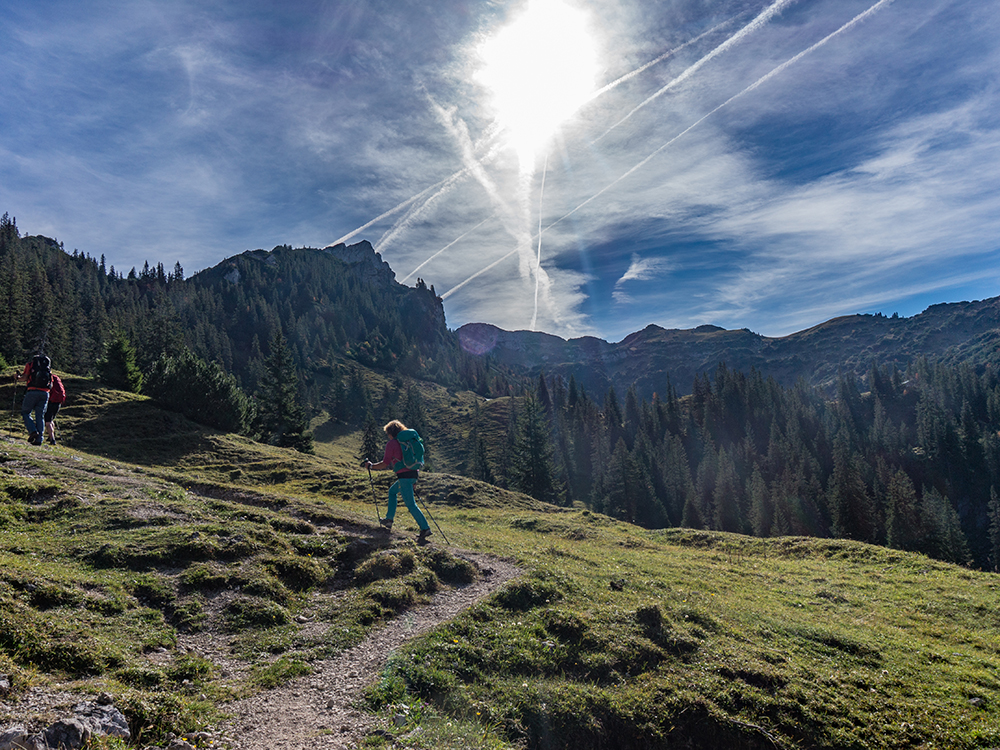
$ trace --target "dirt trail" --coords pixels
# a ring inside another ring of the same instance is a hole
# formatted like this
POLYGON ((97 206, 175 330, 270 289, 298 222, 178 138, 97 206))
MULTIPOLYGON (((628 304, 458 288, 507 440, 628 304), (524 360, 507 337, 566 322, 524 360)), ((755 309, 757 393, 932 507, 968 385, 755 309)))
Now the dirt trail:
POLYGON ((409 611, 369 634, 363 642, 334 658, 313 663, 314 673, 283 686, 221 707, 235 717, 220 728, 217 735, 242 750, 324 750, 357 748, 373 726, 372 717, 353 707, 363 689, 377 679, 392 653, 407 641, 440 625, 522 573, 520 569, 507 561, 484 555, 454 552, 459 556, 475 562, 482 576, 470 585, 438 592, 431 603, 409 611))

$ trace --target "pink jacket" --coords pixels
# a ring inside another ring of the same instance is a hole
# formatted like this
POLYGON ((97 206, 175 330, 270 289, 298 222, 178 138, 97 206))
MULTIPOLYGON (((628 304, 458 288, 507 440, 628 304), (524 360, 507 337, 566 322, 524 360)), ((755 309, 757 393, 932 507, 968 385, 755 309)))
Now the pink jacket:
POLYGON ((383 465, 390 467, 403 460, 402 449, 397 439, 393 438, 388 441, 385 448, 383 459, 383 465))

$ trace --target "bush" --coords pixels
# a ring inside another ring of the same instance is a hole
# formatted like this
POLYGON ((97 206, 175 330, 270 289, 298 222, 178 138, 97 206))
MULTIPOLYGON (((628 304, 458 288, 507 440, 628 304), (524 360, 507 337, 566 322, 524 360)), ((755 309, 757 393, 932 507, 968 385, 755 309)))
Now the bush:
POLYGON ((445 550, 433 548, 423 548, 420 553, 421 562, 434 572, 442 582, 453 585, 462 585, 471 583, 478 578, 478 570, 474 564, 461 558, 456 557, 445 550))
POLYGON ((224 614, 228 626, 234 631, 246 629, 263 629, 283 625, 289 623, 289 614, 285 608, 272 602, 256 597, 237 597, 225 607, 224 614))
POLYGON ((412 572, 416 566, 416 558, 410 550, 386 550, 371 557, 358 566, 355 575, 356 582, 363 584, 386 579, 397 578, 412 572))
POLYGON ((123 332, 118 332, 109 343, 104 355, 97 363, 98 374, 101 381, 108 386, 121 390, 138 393, 142 390, 143 376, 136 362, 136 350, 123 332))
POLYGON ((223 370, 217 363, 202 360, 185 350, 180 355, 163 357, 156 362, 146 381, 145 393, 165 408, 182 414, 193 421, 227 432, 249 434, 251 425, 256 417, 253 403, 239 387, 234 377, 223 370))

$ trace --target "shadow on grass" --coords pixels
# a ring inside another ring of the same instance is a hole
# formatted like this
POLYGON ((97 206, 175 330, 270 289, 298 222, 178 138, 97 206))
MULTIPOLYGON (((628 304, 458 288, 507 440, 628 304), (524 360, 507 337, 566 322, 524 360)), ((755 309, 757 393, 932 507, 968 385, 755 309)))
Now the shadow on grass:
POLYGON ((161 409, 153 402, 146 398, 105 388, 90 379, 66 375, 63 379, 67 392, 67 402, 56 418, 59 440, 72 448, 109 458, 139 464, 171 466, 194 454, 211 452, 214 448, 209 429, 196 424, 179 414, 161 409))

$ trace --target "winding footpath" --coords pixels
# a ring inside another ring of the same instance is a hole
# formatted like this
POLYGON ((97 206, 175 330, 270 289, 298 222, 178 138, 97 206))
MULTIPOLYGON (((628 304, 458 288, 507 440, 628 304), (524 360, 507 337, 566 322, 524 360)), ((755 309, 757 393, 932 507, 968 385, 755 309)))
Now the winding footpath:
POLYGON ((455 555, 476 563, 481 577, 471 584, 438 592, 431 603, 406 612, 368 635, 363 642, 331 659, 312 663, 313 673, 280 687, 221 707, 234 717, 219 728, 219 736, 242 750, 346 750, 359 747, 364 738, 374 727, 374 718, 355 707, 363 690, 377 680, 393 651, 412 639, 442 624, 520 575, 522 571, 511 563, 491 556, 455 551, 455 555))

